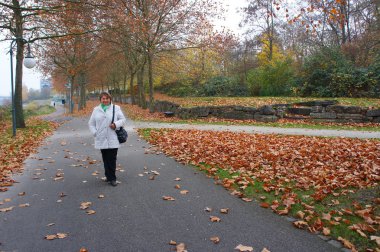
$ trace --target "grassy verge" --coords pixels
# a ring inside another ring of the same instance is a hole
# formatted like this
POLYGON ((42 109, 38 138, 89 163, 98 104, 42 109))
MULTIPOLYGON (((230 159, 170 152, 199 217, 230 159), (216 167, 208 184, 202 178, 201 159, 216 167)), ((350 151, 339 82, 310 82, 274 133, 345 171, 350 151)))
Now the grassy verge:
POLYGON ((253 142, 245 135, 235 135, 247 145, 238 145, 233 133, 222 139, 225 134, 215 137, 206 134, 196 137, 202 133, 194 131, 182 131, 166 130, 140 129, 139 134, 153 144, 157 146, 165 153, 179 159, 185 163, 194 165, 208 176, 213 177, 217 183, 229 190, 235 195, 246 201, 253 199, 257 200, 261 207, 267 208, 280 215, 284 215, 295 218, 294 226, 341 241, 345 247, 362 251, 378 251, 380 245, 373 239, 380 239, 380 187, 377 182, 379 163, 375 156, 379 149, 378 141, 361 140, 305 138, 295 137, 291 139, 277 137, 259 136, 251 137, 259 141, 253 142), (356 163, 355 156, 369 165, 355 168, 356 163), (315 145, 320 148, 316 153, 304 148, 305 141, 313 150, 315 145), (253 159, 249 159, 253 153, 259 153, 253 159), (348 146, 357 146, 352 149, 346 152, 348 146), (176 139, 177 145, 173 146, 172 139, 176 139), (364 169, 368 171, 364 173, 356 174, 364 169), (302 169, 297 166, 306 164, 302 169), (254 149, 249 153, 248 148, 254 149), (291 142, 293 146, 286 146, 291 142), (325 157, 331 153, 332 157, 325 157))
MULTIPOLYGON (((291 209, 286 215, 290 216, 298 220, 306 220, 312 224, 321 225, 328 228, 325 233, 317 231, 314 226, 304 226, 312 233, 323 234, 337 240, 341 237, 351 242, 360 251, 368 251, 368 249, 374 250, 378 247, 375 242, 371 241, 366 233, 363 235, 349 228, 356 225, 363 225, 363 218, 352 214, 360 209, 364 209, 365 205, 373 204, 373 200, 380 194, 380 186, 359 190, 356 188, 351 188, 343 190, 338 190, 331 193, 339 194, 339 196, 329 196, 319 201, 315 201, 312 197, 316 191, 312 189, 306 191, 300 190, 294 190, 299 201, 294 204, 291 209), (363 192, 372 195, 368 198, 362 198, 363 192), (342 209, 347 210, 342 213, 342 209)), ((237 190, 241 193, 240 197, 253 198, 260 202, 261 207, 270 208, 274 202, 281 202, 286 194, 285 192, 267 192, 262 181, 255 180, 244 189, 237 183, 233 183, 229 189, 237 190)), ((218 169, 213 173, 210 165, 196 166, 207 174, 212 175, 222 186, 224 181, 233 180, 234 177, 240 177, 239 173, 218 169)), ((274 212, 281 214, 285 206, 279 206, 274 212)), ((379 215, 380 211, 379 206, 374 209, 374 215, 379 215)), ((375 231, 371 234, 379 235, 379 231, 375 231)), ((290 182, 289 187, 292 186, 290 182)))
POLYGON ((56 111, 57 110, 53 107, 49 105, 43 105, 41 106, 39 105, 35 102, 30 102, 32 103, 28 103, 24 108, 24 114, 25 118, 30 118, 28 117, 43 115, 52 113, 56 111))
POLYGON ((323 98, 309 97, 192 97, 186 98, 172 97, 167 95, 156 93, 154 98, 157 100, 164 100, 176 103, 183 107, 206 106, 231 105, 247 106, 258 107, 265 105, 278 104, 287 104, 319 100, 337 100, 340 105, 354 106, 369 107, 380 108, 380 99, 372 98, 353 98, 339 97, 335 98, 327 97, 323 98))
POLYGON ((2 136, 0 139, 1 148, 6 151, 0 152, 0 171, 0 192, 9 190, 7 187, 12 185, 14 181, 11 178, 12 173, 20 172, 23 165, 23 162, 30 154, 35 152, 42 141, 58 127, 57 123, 50 122, 38 119, 37 117, 31 115, 40 115, 53 112, 55 109, 48 106, 36 107, 26 107, 26 128, 21 128, 17 129, 16 137, 12 137, 12 123, 9 108, 3 107, 0 109, 2 113, 2 117, 0 121, 0 133, 2 136))

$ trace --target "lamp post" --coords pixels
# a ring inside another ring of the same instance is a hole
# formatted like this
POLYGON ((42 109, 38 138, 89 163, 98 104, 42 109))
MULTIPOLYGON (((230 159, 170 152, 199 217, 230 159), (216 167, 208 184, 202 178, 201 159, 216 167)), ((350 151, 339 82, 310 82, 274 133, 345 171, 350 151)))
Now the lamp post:
POLYGON ((28 50, 27 55, 24 60, 24 66, 28 68, 33 68, 36 64, 36 62, 33 56, 31 55, 29 42, 22 38, 14 38, 16 39, 12 39, 9 52, 10 54, 10 59, 11 79, 11 90, 12 110, 12 136, 15 137, 16 135, 16 118, 15 101, 14 94, 13 73, 13 49, 14 43, 18 40, 28 44, 28 50))

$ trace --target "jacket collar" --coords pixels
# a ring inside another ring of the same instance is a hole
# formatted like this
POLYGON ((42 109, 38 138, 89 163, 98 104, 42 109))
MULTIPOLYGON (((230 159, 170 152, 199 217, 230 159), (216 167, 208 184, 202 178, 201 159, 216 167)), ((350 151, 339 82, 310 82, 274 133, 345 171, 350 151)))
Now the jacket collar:
MULTIPOLYGON (((104 113, 106 112, 102 109, 101 104, 100 103, 96 108, 100 111, 104 113)), ((107 112, 110 108, 111 110, 114 104, 111 102, 109 108, 108 106, 107 112)))

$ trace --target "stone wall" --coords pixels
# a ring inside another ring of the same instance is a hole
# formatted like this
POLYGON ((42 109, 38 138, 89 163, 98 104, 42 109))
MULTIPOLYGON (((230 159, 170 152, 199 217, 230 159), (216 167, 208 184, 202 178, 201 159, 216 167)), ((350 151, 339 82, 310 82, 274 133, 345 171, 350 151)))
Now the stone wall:
POLYGON ((362 107, 337 105, 338 101, 316 101, 288 104, 282 104, 266 105, 259 108, 239 106, 203 106, 187 108, 184 108, 174 103, 166 101, 155 101, 155 112, 174 112, 166 114, 173 114, 182 119, 186 119, 212 117, 228 119, 243 120, 252 119, 263 122, 274 122, 281 118, 291 118, 295 119, 300 118, 309 118, 316 121, 345 122, 380 122, 380 109, 370 109, 362 107))

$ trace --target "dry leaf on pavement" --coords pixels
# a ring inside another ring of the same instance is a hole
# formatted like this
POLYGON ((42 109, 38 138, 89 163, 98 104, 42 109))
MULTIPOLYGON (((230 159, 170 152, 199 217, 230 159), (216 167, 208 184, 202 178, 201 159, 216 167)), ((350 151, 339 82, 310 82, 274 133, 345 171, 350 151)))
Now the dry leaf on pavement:
POLYGON ((214 216, 210 216, 210 217, 211 222, 219 222, 222 220, 218 217, 214 216))
POLYGON ((169 244, 172 245, 176 245, 177 244, 176 241, 170 240, 169 244))
POLYGON ((246 202, 250 202, 254 200, 251 198, 242 198, 242 200, 246 202))
POLYGON ((53 234, 54 235, 46 235, 45 238, 47 240, 53 240, 57 238, 57 235, 53 234))
POLYGON ((93 210, 88 210, 85 212, 89 215, 95 214, 97 212, 93 210))
POLYGON ((247 246, 245 246, 241 244, 240 244, 236 247, 235 248, 235 249, 240 251, 241 252, 251 252, 253 251, 253 247, 247 246))
POLYGON ((216 244, 220 242, 220 238, 216 236, 214 236, 210 238, 211 241, 216 244))
POLYGON ((2 209, 1 207, 0 212, 6 212, 10 211, 15 207, 11 206, 13 207, 3 208, 2 209))
POLYGON ((178 243, 180 244, 176 245, 176 252, 187 252, 186 247, 184 243, 178 243))
POLYGON ((224 214, 228 214, 229 210, 229 208, 223 208, 219 210, 221 211, 220 212, 224 214))
POLYGON ((209 207, 205 207, 204 211, 209 212, 213 211, 211 210, 213 209, 209 207))
POLYGON ((90 205, 92 205, 92 202, 82 202, 80 208, 80 209, 84 210, 88 208, 89 208, 90 205))
POLYGON ((170 201, 175 201, 175 198, 170 196, 163 196, 163 198, 162 196, 163 200, 170 201))
POLYGON ((59 239, 63 239, 67 237, 69 235, 65 233, 58 233, 56 234, 46 235, 45 238, 47 240, 53 240, 58 238, 59 239))

